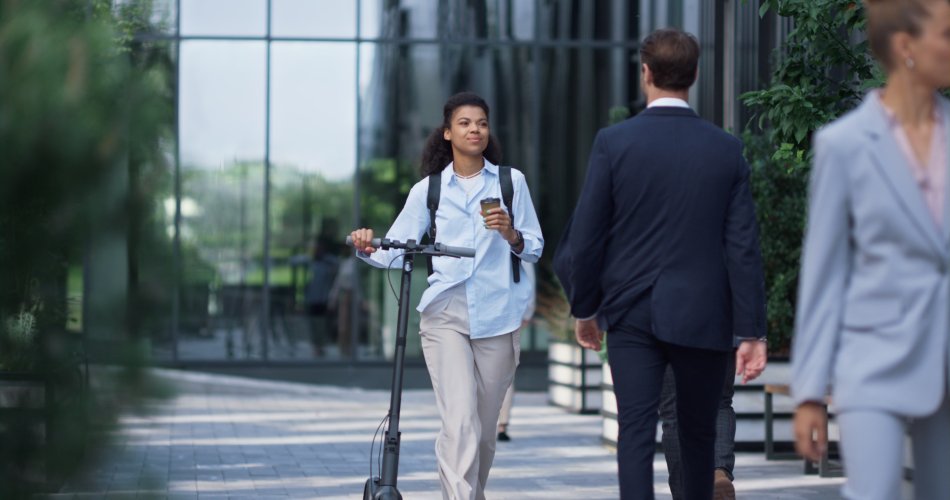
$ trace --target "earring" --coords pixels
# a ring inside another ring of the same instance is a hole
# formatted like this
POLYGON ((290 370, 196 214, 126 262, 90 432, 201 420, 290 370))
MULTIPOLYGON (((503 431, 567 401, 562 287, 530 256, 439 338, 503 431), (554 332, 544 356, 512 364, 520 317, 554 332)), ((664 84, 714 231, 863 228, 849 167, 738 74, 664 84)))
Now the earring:
POLYGON ((905 59, 905 63, 908 69, 914 69, 915 65, 915 61, 912 58, 908 57, 905 59))

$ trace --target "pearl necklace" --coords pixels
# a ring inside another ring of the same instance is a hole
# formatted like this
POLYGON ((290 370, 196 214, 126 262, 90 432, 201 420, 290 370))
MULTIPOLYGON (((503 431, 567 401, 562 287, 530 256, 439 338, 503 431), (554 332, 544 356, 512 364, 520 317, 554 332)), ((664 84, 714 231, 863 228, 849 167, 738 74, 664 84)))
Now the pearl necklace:
POLYGON ((474 173, 470 175, 466 176, 461 175, 453 169, 454 175, 459 178, 465 180, 474 178, 482 174, 484 167, 483 168, 474 173))

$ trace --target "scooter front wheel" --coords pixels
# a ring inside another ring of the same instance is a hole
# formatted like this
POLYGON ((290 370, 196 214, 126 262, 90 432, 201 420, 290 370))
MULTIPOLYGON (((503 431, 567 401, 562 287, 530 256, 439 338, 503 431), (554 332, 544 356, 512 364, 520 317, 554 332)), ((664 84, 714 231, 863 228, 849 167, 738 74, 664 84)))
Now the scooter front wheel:
POLYGON ((377 492, 375 496, 375 500, 403 500, 400 492, 393 486, 382 486, 377 492))
POLYGON ((364 487, 364 491, 363 500, 374 500, 375 498, 379 482, 379 477, 374 477, 367 480, 364 487))

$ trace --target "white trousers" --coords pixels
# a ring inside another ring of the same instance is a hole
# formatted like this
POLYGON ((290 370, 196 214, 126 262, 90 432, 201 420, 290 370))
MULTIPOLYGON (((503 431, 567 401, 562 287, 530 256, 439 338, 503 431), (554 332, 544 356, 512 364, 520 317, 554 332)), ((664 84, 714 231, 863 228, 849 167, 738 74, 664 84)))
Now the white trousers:
POLYGON ((883 411, 857 410, 844 412, 837 416, 840 427, 842 451, 847 481, 841 493, 844 497, 851 500, 900 500, 903 476, 905 432, 909 424, 913 451, 914 473, 914 499, 919 500, 950 499, 950 400, 946 394, 938 412, 926 417, 911 419, 883 411))
POLYGON ((497 423, 505 392, 512 382, 520 351, 520 339, 517 331, 495 337, 473 340, 469 338, 468 305, 463 286, 460 292, 455 289, 438 298, 422 313, 420 330, 423 352, 434 390, 442 424, 435 448, 444 500, 485 500, 484 490, 495 453, 497 423))

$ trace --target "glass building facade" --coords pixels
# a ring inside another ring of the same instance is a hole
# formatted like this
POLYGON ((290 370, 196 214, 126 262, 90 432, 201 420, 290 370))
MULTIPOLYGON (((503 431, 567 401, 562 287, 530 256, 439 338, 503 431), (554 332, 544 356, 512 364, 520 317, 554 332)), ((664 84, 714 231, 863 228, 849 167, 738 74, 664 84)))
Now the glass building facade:
MULTIPOLYGON (((157 231, 169 242, 172 276, 155 277, 153 285, 167 288, 168 321, 158 321, 148 330, 153 358, 160 363, 382 361, 391 354, 396 322, 396 303, 388 280, 400 278, 357 262, 343 240, 354 227, 367 226, 383 234, 403 204, 410 187, 420 178, 419 165, 424 138, 440 123, 444 99, 461 90, 476 91, 490 103, 492 131, 503 147, 503 162, 526 173, 548 245, 537 271, 538 313, 522 338, 524 352, 544 351, 549 340, 566 334, 565 302, 550 270, 550 259, 582 185, 590 146, 598 129, 608 124, 612 108, 641 106, 637 44, 642 34, 663 26, 679 26, 698 35, 703 48, 699 82, 690 98, 706 119, 735 130, 743 127, 747 117, 736 96, 757 86, 767 75, 768 57, 781 35, 774 22, 758 20, 754 2, 683 0, 155 0, 153 30, 137 35, 147 48, 167 54, 174 68, 175 134, 168 148, 175 175, 162 182, 156 206, 157 231)), ((416 302, 425 285, 425 266, 417 266, 413 294, 416 302)), ((417 335, 409 335, 408 357, 422 357, 417 335)), ((409 332, 419 323, 414 311, 409 332)))

